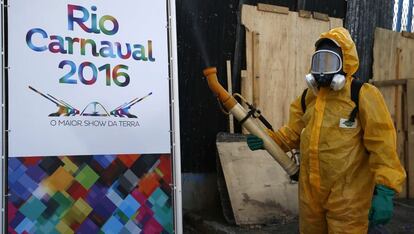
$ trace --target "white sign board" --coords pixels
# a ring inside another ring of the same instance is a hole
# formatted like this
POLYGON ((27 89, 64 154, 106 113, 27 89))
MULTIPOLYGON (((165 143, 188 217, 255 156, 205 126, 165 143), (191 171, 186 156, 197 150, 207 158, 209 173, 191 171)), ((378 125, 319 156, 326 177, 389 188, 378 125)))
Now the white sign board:
POLYGON ((116 2, 108 0, 94 1, 55 1, 51 0, 25 1, 11 0, 8 10, 9 85, 9 157, 27 156, 125 154, 170 153, 170 107, 168 49, 167 6, 165 1, 139 1, 125 0, 116 2))

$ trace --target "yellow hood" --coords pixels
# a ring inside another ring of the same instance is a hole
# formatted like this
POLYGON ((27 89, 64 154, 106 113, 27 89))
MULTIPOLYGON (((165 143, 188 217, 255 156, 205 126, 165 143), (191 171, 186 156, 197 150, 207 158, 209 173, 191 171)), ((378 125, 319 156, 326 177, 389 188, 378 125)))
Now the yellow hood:
POLYGON ((355 44, 352 39, 347 29, 342 27, 338 27, 331 30, 320 35, 320 39, 325 38, 329 39, 334 41, 341 47, 343 55, 343 70, 347 75, 348 77, 353 75, 357 70, 359 66, 359 60, 355 44))

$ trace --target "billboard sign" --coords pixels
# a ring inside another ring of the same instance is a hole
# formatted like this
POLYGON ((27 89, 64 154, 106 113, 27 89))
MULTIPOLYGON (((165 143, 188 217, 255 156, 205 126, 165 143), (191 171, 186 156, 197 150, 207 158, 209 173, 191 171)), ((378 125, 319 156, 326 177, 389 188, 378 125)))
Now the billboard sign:
POLYGON ((115 3, 109 0, 92 2, 39 0, 35 3, 24 1, 10 1, 8 22, 9 26, 9 120, 9 153, 11 157, 64 154, 69 155, 80 155, 146 153, 170 153, 170 112, 167 14, 166 1, 124 1, 115 3))
POLYGON ((3 232, 11 233, 182 233, 181 206, 181 193, 177 69, 176 59, 175 8, 174 1, 135 1, 129 0, 115 1, 103 0, 97 1, 63 0, 11 1, 5 6, 7 29, 6 63, 7 93, 8 97, 5 132, 8 138, 5 150, 7 163, 4 204, 7 226, 3 232))

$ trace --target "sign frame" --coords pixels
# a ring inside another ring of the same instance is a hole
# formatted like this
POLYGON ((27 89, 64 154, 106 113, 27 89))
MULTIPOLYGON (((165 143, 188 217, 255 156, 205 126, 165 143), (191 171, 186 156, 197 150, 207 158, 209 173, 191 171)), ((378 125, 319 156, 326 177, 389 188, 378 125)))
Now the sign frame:
POLYGON ((168 18, 169 40, 170 65, 170 69, 171 105, 171 119, 172 123, 171 125, 172 141, 171 145, 172 147, 173 179, 175 184, 173 186, 174 201, 173 201, 175 213, 174 214, 175 232, 180 234, 183 233, 182 208, 182 195, 181 172, 181 157, 180 128, 179 105, 179 94, 178 73, 177 36, 176 9, 175 0, 167 0, 168 18))
POLYGON ((1 199, 1 211, 0 226, 3 233, 7 233, 7 229, 4 224, 6 223, 6 215, 7 206, 6 199, 7 193, 5 193, 7 190, 7 165, 6 146, 5 141, 7 132, 5 131, 6 121, 5 117, 6 115, 5 103, 6 101, 6 94, 4 88, 6 87, 5 78, 6 67, 5 66, 5 57, 6 59, 5 50, 5 35, 4 2, 1 2, 0 19, 0 28, 1 26, 0 35, 0 39, 1 53, 0 64, 1 70, 0 81, 1 79, 0 86, 1 110, 0 122, 1 126, 0 142, 1 146, 1 174, 0 178, 2 185, 0 189, 1 199))

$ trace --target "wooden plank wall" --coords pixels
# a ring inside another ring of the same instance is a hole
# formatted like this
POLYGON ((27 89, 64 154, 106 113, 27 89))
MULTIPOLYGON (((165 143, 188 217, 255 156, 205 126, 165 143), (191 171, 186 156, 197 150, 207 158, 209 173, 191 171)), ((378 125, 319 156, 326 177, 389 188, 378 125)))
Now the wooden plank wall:
POLYGON ((411 85, 414 78, 414 67, 411 65, 414 58, 414 39, 410 38, 411 34, 394 32, 386 29, 377 28, 375 32, 374 46, 373 81, 409 80, 405 85, 396 85, 392 86, 378 87, 383 95, 394 122, 397 132, 397 144, 400 160, 404 165, 408 175, 407 182, 404 186, 400 197, 407 197, 414 198, 414 151, 412 147, 414 135, 410 131, 412 128, 411 117, 412 113, 410 112, 411 108, 414 104, 414 100, 411 95, 414 91, 411 85))
MULTIPOLYGON (((373 67, 373 80, 377 81, 390 80, 396 80, 401 78, 399 72, 400 58, 401 50, 398 45, 400 36, 399 33, 394 32, 381 28, 377 28, 375 32, 374 46, 374 50, 373 54, 374 58, 373 67)), ((405 165, 405 149, 404 145, 405 140, 404 131, 402 130, 403 116, 402 117, 403 110, 401 105, 402 103, 403 87, 393 86, 388 86, 384 87, 378 87, 383 95, 388 108, 394 121, 394 125, 397 131, 397 148, 401 162, 405 165)), ((402 191, 400 194, 401 197, 407 197, 407 186, 405 183, 402 191)))
MULTIPOLYGON (((320 33, 327 31, 332 28, 342 26, 342 19, 333 18, 329 18, 329 21, 318 20, 311 18, 299 17, 299 13, 288 11, 287 14, 258 10, 256 6, 243 5, 242 12, 242 22, 246 29, 246 56, 247 76, 242 79, 242 95, 251 103, 255 104, 276 129, 280 127, 288 121, 289 107, 291 102, 302 93, 306 85, 304 79, 305 75, 309 73, 311 56, 314 51, 314 43, 319 37, 320 33)), ((302 14, 306 16, 311 14, 302 14)))

